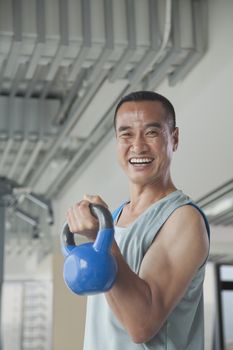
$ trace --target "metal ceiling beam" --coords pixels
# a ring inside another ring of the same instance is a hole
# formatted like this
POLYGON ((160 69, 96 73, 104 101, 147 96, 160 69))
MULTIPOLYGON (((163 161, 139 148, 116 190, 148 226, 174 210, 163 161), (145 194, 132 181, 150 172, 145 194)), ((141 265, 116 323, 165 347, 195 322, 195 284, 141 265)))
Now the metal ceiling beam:
POLYGON ((153 66, 153 61, 156 56, 156 54, 159 50, 159 45, 160 37, 159 39, 158 12, 158 1, 153 0, 149 0, 149 20, 150 42, 150 47, 145 54, 142 60, 138 63, 133 71, 129 76, 129 82, 131 85, 132 90, 136 84, 137 85, 140 81, 145 72, 149 70, 152 64, 153 66))
MULTIPOLYGON (((233 195, 233 181, 231 178, 231 180, 220 186, 204 196, 197 200, 197 204, 204 210, 204 212, 216 205, 226 198, 231 198, 229 197, 233 195)), ((210 224, 217 225, 228 225, 228 223, 233 217, 233 208, 230 208, 218 214, 214 215, 210 214, 208 218, 210 222, 210 224)))
POLYGON ((27 146, 28 146, 28 140, 26 139, 24 139, 20 146, 16 157, 13 164, 12 165, 9 172, 8 171, 8 176, 9 178, 13 178, 16 170, 25 151, 27 146))
POLYGON ((50 67, 48 70, 46 77, 46 82, 48 83, 53 81, 56 74, 66 53, 67 49, 67 47, 63 45, 59 45, 56 52, 55 56, 53 58, 50 63, 50 67))
POLYGON ((14 144, 14 140, 11 138, 7 140, 6 147, 4 149, 0 162, 0 174, 4 173, 3 169, 5 165, 5 163, 9 154, 13 144, 14 144))
POLYGON ((11 87, 9 97, 15 97, 17 95, 17 91, 20 83, 23 78, 23 77, 25 74, 26 69, 26 65, 24 64, 19 64, 16 72, 15 73, 14 77, 11 83, 12 89, 11 87))
POLYGON ((154 90, 161 82, 164 78, 173 64, 179 60, 179 56, 181 55, 182 51, 182 49, 172 49, 169 53, 167 57, 157 66, 155 68, 153 73, 149 75, 148 79, 145 80, 146 84, 146 89, 150 90, 154 90))
POLYGON ((7 62, 6 58, 2 57, 1 56, 0 69, 0 90, 1 92, 1 88, 4 75, 5 71, 6 64, 7 62))
MULTIPOLYGON (((193 16, 194 38, 195 42, 195 46, 188 55, 186 59, 173 73, 169 75, 169 82, 172 87, 179 81, 183 79, 198 62, 204 54, 206 50, 207 44, 207 30, 205 27, 206 22, 203 17, 203 11, 206 12, 207 5, 206 1, 192 1, 193 12, 192 10, 193 16)), ((207 18, 207 13, 206 16, 207 18)))
MULTIPOLYGON (((44 44, 42 43, 37 43, 34 50, 29 62, 28 68, 25 77, 28 81, 29 80, 33 79, 33 77, 35 73, 37 67, 40 60, 41 55, 44 49, 44 44)), ((29 87, 28 90, 30 90, 29 87)), ((31 90, 30 93, 31 95, 31 90)), ((28 92, 27 94, 29 94, 28 92)))
POLYGON ((45 0, 36 0, 36 16, 37 38, 37 42, 39 43, 43 43, 45 42, 46 34, 46 30, 45 11, 45 0))
MULTIPOLYGON (((27 72, 28 74, 28 78, 31 74, 31 78, 27 79, 29 80, 28 83, 27 90, 25 96, 25 101, 26 101, 30 98, 33 93, 35 85, 37 84, 37 80, 39 76, 39 67, 32 62, 32 60, 34 60, 35 57, 33 55, 33 57, 31 61, 30 60, 31 68, 32 68, 29 72, 30 67, 29 67, 27 72)), ((37 44, 37 48, 39 46, 40 44, 37 44)), ((38 58, 39 60, 39 57, 38 58)))
POLYGON ((90 76, 87 77, 86 85, 87 83, 87 85, 91 84, 94 80, 96 80, 101 71, 104 67, 105 63, 107 62, 109 57, 112 53, 114 49, 114 43, 113 22, 113 9, 112 0, 104 0, 104 4, 105 34, 105 45, 96 64, 94 66, 90 71, 90 76))
POLYGON ((18 56, 19 56, 22 43, 22 0, 12 0, 13 23, 13 26, 14 40, 11 47, 7 61, 7 62, 4 75, 6 78, 10 78, 14 77, 16 70, 17 72, 18 64, 18 56))
POLYGON ((20 184, 23 184, 25 181, 28 174, 33 167, 36 161, 38 156, 42 149, 44 145, 44 140, 38 140, 38 141, 35 146, 20 176, 19 180, 18 180, 20 184))
POLYGON ((16 208, 14 212, 18 217, 32 226, 34 227, 32 228, 37 228, 37 227, 39 223, 39 219, 37 217, 33 216, 27 212, 21 209, 17 208, 16 208))
MULTIPOLYGON (((97 79, 100 73, 108 59, 114 48, 113 22, 113 17, 112 0, 104 0, 105 24, 105 45, 101 54, 98 61, 90 71, 89 76, 86 77, 85 82, 85 89, 90 84, 97 79)), ((68 107, 74 96, 77 92, 78 85, 81 86, 81 82, 80 77, 84 79, 84 69, 83 74, 79 75, 76 81, 62 106, 62 108, 55 120, 59 120, 61 121, 68 107)), ((83 27, 84 39, 84 44, 83 49, 81 54, 83 60, 87 52, 85 46, 90 44, 90 15, 87 16, 87 10, 89 5, 88 2, 84 5, 83 3, 83 12, 87 18, 87 23, 84 23, 83 27)), ((75 69, 78 67, 81 69, 80 65, 81 61, 80 62, 80 55, 79 58, 76 62, 75 69)))
POLYGON ((63 126, 60 134, 57 138, 55 143, 53 144, 35 173, 33 175, 29 182, 29 186, 33 186, 41 176, 44 170, 48 165, 51 160, 58 150, 61 144, 67 135, 71 130, 80 117, 84 110, 88 105, 92 97, 96 92, 103 81, 107 75, 107 71, 102 71, 98 78, 93 83, 90 88, 80 102, 78 98, 70 111, 69 116, 66 122, 63 126))
MULTIPOLYGON (((45 36, 46 31, 45 14, 45 0, 36 0, 36 19, 37 37, 37 41, 29 63, 25 78, 29 80, 33 78, 34 75, 39 61, 42 53, 43 52, 46 39, 46 34, 45 36)), ((27 96, 29 97, 30 96, 32 91, 31 88, 28 88, 27 96)))
POLYGON ((90 47, 84 46, 82 46, 80 51, 75 61, 72 66, 68 77, 68 81, 75 81, 76 79, 77 74, 81 71, 83 67, 83 63, 85 62, 87 56, 90 49, 90 47))
POLYGON ((60 35, 60 42, 58 45, 57 50, 49 65, 48 71, 46 75, 46 84, 43 90, 41 95, 41 99, 45 98, 49 90, 52 85, 56 75, 67 52, 68 47, 69 43, 68 19, 68 2, 65 0, 59 0, 59 13, 60 35))
POLYGON ((76 59, 73 64, 68 77, 68 81, 72 81, 75 80, 76 76, 81 69, 84 62, 91 47, 91 21, 90 0, 82 0, 81 5, 82 3, 81 11, 82 9, 82 26, 83 42, 79 53, 76 59))
POLYGON ((169 31, 169 36, 167 36, 163 43, 159 52, 156 56, 156 61, 158 61, 164 53, 164 49, 165 51, 171 31, 172 41, 172 46, 169 50, 167 56, 163 59, 161 63, 157 64, 154 62, 153 72, 151 72, 146 76, 145 83, 145 89, 151 90, 155 89, 164 78, 167 74, 171 68, 173 64, 177 64, 180 58, 180 56, 184 51, 181 47, 180 43, 181 43, 179 23, 179 4, 178 0, 173 0, 172 5, 171 14, 172 12, 172 26, 169 31))
POLYGON ((208 217, 208 219, 211 224, 218 225, 224 224, 224 223, 230 218, 228 217, 233 218, 233 208, 230 209, 226 211, 228 212, 226 212, 222 214, 217 215, 213 217, 208 217))
POLYGON ((206 206, 213 202, 217 199, 223 196, 231 191, 233 191, 233 179, 230 180, 226 182, 222 185, 216 188, 215 189, 204 196, 198 199, 197 201, 200 206, 204 208, 206 206))
POLYGON ((113 82, 118 79, 120 79, 124 77, 126 73, 125 67, 129 62, 134 54, 136 49, 136 34, 135 13, 135 4, 134 0, 126 0, 126 16, 128 43, 128 44, 122 55, 120 59, 115 65, 112 71, 109 76, 109 81, 113 82))
POLYGON ((42 89, 40 93, 41 93, 40 95, 40 99, 42 103, 43 101, 46 97, 49 91, 51 86, 52 86, 53 82, 53 80, 47 80, 45 81, 45 85, 42 89))
POLYGON ((232 188, 227 188, 225 191, 219 192, 216 190, 215 195, 204 203, 205 204, 201 204, 202 208, 204 209, 208 206, 215 203, 216 202, 220 199, 222 199, 225 195, 226 197, 229 193, 233 192, 233 188, 231 187, 232 188))
POLYGON ((20 53, 21 47, 21 42, 13 41, 7 58, 6 59, 6 66, 4 70, 4 77, 7 78, 13 78, 18 68, 18 58, 20 53))
POLYGON ((65 0, 59 0, 59 11, 60 35, 60 39, 61 45, 68 46, 69 44, 69 39, 68 20, 68 8, 69 2, 65 0))
POLYGON ((58 112, 55 116, 53 120, 53 124, 60 125, 58 124, 63 124, 64 120, 65 122, 67 110, 72 106, 73 101, 77 95, 78 90, 79 92, 79 87, 81 86, 83 81, 86 74, 86 70, 85 69, 81 69, 79 74, 77 77, 75 82, 72 86, 64 100, 58 112))
POLYGON ((21 42, 22 40, 22 0, 12 0, 13 19, 13 26, 14 38, 16 42, 21 42))

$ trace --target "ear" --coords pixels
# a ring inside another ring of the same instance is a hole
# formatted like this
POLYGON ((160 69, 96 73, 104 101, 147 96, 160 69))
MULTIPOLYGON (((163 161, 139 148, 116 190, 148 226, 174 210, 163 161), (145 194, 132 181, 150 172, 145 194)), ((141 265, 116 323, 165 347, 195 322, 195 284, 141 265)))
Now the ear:
POLYGON ((180 128, 176 127, 173 132, 173 151, 175 152, 177 150, 179 142, 179 129, 180 128))

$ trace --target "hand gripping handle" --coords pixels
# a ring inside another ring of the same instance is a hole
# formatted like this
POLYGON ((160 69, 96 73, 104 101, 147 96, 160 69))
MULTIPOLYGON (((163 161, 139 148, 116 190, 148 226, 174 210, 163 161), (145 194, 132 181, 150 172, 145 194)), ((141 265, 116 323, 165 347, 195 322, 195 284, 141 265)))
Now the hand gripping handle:
MULTIPOLYGON (((89 207, 90 207, 91 214, 98 219, 99 223, 99 231, 101 231, 105 229, 113 229, 113 221, 112 216, 110 212, 107 208, 103 206, 98 204, 94 204, 90 203, 89 207)), ((61 236, 61 243, 63 254, 65 255, 69 254, 69 253, 76 245, 74 238, 74 234, 70 232, 67 221, 65 221, 65 222, 62 229, 61 236)))

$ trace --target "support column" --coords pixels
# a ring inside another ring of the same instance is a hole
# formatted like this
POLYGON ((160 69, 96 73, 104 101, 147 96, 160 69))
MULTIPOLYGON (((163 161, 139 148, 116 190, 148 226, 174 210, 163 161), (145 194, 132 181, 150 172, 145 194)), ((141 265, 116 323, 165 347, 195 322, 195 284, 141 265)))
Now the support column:
POLYGON ((0 198, 0 350, 2 350, 2 305, 2 287, 4 279, 4 251, 5 233, 5 209, 4 204, 2 200, 2 198, 0 198))
POLYGON ((64 258, 62 255, 59 240, 57 236, 54 243, 53 268, 53 329, 52 333, 53 343, 53 350, 65 350, 83 349, 84 328, 85 320, 86 298, 83 296, 79 296, 69 291, 64 282, 63 277, 63 270, 64 258))

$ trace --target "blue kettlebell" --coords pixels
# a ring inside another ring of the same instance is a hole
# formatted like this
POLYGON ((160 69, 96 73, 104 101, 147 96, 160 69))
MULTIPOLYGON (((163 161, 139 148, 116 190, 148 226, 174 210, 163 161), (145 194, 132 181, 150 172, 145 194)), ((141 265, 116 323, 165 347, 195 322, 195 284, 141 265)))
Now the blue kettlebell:
POLYGON ((94 243, 86 243, 76 246, 74 238, 74 234, 70 232, 67 222, 64 225, 61 234, 61 241, 62 251, 65 257, 63 273, 64 280, 69 289, 70 289, 75 293, 81 295, 102 293, 108 291, 113 285, 116 279, 117 267, 117 263, 115 258, 111 253, 111 249, 114 236, 114 228, 112 216, 108 209, 98 204, 90 204, 90 212, 99 220, 99 230, 96 239, 94 243))

